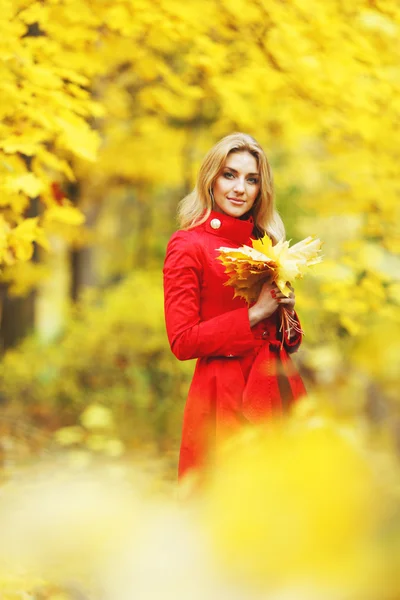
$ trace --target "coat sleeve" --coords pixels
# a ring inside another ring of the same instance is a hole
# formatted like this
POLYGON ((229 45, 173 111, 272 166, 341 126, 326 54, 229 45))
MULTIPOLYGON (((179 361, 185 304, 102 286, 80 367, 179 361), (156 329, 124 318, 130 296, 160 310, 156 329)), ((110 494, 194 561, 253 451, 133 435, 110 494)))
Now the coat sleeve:
POLYGON ((178 231, 172 237, 168 245, 164 267, 164 302, 166 325, 168 337, 172 351, 179 360, 187 360, 207 356, 240 356, 254 348, 257 344, 250 327, 248 312, 246 307, 227 312, 205 321, 200 319, 200 293, 204 259, 201 248, 191 240, 190 232, 184 231, 178 231))
MULTIPOLYGON (((294 331, 290 338, 285 330, 284 335, 284 345, 288 353, 293 353, 297 351, 302 341, 302 333, 294 331)), ((300 321, 296 312, 294 314, 294 318, 301 329, 300 321)))

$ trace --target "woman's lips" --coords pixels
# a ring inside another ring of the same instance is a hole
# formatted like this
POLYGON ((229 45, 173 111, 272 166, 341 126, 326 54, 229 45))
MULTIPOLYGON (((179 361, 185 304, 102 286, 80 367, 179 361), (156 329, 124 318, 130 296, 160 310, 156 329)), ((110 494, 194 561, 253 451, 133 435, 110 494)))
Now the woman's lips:
POLYGON ((228 198, 230 197, 226 198, 231 202, 237 205, 241 205, 245 203, 246 202, 242 199, 236 198, 228 198))

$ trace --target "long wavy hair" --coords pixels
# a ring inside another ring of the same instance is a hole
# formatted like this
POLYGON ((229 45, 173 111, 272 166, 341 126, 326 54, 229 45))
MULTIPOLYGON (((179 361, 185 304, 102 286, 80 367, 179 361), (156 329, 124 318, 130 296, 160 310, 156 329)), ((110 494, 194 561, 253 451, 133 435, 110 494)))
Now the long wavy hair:
POLYGON ((178 221, 182 229, 189 229, 206 221, 213 209, 213 186, 222 169, 229 154, 239 152, 248 152, 256 158, 260 176, 260 190, 252 208, 247 215, 254 218, 254 236, 259 237, 268 234, 274 244, 285 237, 285 230, 282 220, 275 207, 274 198, 274 191, 272 171, 264 151, 254 138, 247 134, 241 133, 233 133, 221 139, 207 154, 200 168, 196 185, 193 191, 181 200, 178 209, 178 221))

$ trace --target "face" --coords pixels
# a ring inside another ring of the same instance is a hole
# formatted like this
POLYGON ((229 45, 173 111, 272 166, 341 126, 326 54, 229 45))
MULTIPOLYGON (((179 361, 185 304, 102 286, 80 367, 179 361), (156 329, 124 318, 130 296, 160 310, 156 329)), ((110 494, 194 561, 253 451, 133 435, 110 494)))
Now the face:
POLYGON ((260 188, 260 177, 257 162, 255 157, 247 151, 230 153, 229 154, 222 169, 215 182, 213 188, 213 192, 215 203, 214 210, 233 217, 241 217, 251 209, 258 195, 260 188))

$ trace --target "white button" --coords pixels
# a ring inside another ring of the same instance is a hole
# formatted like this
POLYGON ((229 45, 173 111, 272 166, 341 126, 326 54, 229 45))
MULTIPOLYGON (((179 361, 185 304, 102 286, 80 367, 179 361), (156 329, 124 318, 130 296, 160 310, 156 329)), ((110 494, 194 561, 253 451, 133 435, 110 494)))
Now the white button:
POLYGON ((232 354, 227 354, 227 358, 228 356, 229 358, 235 356, 232 354))
POLYGON ((220 220, 215 218, 211 220, 210 225, 215 230, 220 228, 221 226, 221 222, 220 220))

